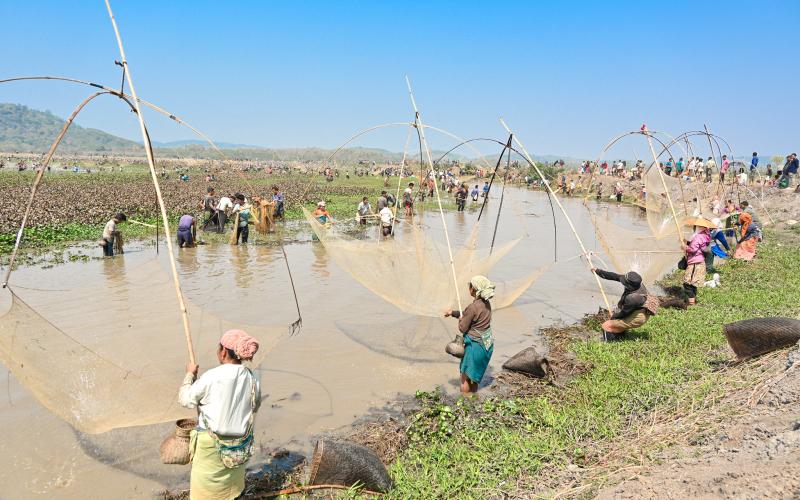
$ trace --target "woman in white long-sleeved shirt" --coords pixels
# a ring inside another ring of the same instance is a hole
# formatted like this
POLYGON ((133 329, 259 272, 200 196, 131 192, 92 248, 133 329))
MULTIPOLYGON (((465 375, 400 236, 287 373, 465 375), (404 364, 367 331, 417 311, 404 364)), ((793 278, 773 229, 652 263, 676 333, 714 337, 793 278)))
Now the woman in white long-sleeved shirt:
POLYGON ((192 455, 191 488, 190 499, 233 499, 240 495, 244 488, 245 465, 250 456, 253 446, 253 421, 261 400, 260 385, 254 374, 241 362, 251 360, 258 349, 258 342, 241 330, 230 330, 223 335, 218 346, 217 355, 220 365, 204 373, 197 379, 198 365, 187 364, 187 373, 179 392, 179 403, 186 408, 198 408, 199 420, 198 428, 191 433, 190 450, 192 455))

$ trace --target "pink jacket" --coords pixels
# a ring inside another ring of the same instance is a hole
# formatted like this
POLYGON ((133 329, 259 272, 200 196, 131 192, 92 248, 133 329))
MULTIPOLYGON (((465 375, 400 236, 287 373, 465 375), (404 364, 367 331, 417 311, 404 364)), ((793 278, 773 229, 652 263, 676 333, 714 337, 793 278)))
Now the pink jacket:
POLYGON ((687 264, 694 264, 704 262, 703 248, 709 245, 711 241, 711 237, 709 232, 707 229, 694 235, 688 245, 686 250, 687 264))

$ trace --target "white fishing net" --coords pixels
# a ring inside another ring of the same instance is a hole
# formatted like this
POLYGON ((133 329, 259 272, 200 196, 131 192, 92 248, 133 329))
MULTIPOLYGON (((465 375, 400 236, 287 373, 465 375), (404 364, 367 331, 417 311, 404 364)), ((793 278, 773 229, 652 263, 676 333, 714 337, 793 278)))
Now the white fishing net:
POLYGON ((646 284, 652 284, 675 267, 683 254, 678 239, 673 235, 659 239, 650 234, 649 231, 639 231, 623 228, 608 219, 607 214, 594 213, 593 218, 597 240, 608 259, 613 271, 623 274, 629 271, 634 271, 640 274, 646 284))
MULTIPOLYGON (((395 231, 395 237, 360 239, 346 235, 336 229, 321 224, 305 209, 305 215, 315 234, 336 264, 369 290, 405 312, 419 316, 440 317, 444 311, 457 308, 456 293, 446 244, 437 242, 421 228, 412 224, 405 224, 402 231, 395 231)), ((470 233, 466 242, 455 250, 453 258, 463 308, 471 301, 467 291, 467 284, 472 276, 479 274, 491 277, 491 269, 520 242, 519 238, 495 247, 491 254, 489 248, 476 250, 477 228, 470 233)), ((533 284, 549 266, 543 266, 518 279, 497 283, 496 293, 492 303, 494 310, 509 306, 533 284)))
POLYGON ((699 211, 702 204, 702 199, 698 197, 697 192, 691 184, 687 185, 684 181, 665 175, 658 166, 651 164, 646 171, 643 179, 646 191, 645 203, 648 223, 653 236, 658 239, 670 237, 676 239, 678 232, 674 215, 677 216, 677 223, 681 224, 686 217, 694 215, 699 211))
MULTIPOLYGON (((185 338, 174 289, 162 263, 152 259, 132 269, 113 268, 105 281, 71 289, 47 290, 20 287, 12 291, 13 286, 0 291, 0 357, 18 381, 26 387, 41 404, 83 432, 98 433, 117 428, 162 422, 193 415, 177 404, 177 390, 182 380, 187 359, 185 338)), ((261 347, 253 362, 256 366, 287 331, 286 326, 262 326, 233 322, 208 313, 187 300, 192 335, 198 363, 203 370, 217 365, 216 350, 221 333, 230 328, 242 328, 259 340, 261 347)), ((123 261, 115 259, 104 264, 114 267, 123 261)))

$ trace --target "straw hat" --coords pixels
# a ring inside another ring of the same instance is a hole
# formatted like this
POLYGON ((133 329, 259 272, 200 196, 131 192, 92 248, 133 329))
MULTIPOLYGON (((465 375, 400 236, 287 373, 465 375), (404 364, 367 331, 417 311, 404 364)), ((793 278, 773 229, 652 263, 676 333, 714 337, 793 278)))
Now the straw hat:
POLYGON ((690 217, 683 220, 683 225, 690 226, 696 226, 705 227, 711 229, 716 229, 718 226, 711 221, 702 217, 690 217))

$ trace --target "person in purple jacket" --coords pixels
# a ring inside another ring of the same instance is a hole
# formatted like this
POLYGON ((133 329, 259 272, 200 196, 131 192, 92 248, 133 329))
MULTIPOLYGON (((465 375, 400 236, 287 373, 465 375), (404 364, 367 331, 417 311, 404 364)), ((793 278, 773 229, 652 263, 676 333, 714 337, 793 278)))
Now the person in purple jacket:
POLYGON ((686 264, 683 281, 683 288, 688 298, 688 305, 694 305, 696 301, 697 288, 703 285, 706 280, 706 273, 705 252, 710 250, 709 246, 711 242, 710 229, 717 226, 711 221, 699 217, 693 218, 691 224, 694 224, 694 233, 691 239, 682 244, 682 248, 685 252, 686 264))
POLYGON ((196 220, 192 215, 186 214, 180 217, 177 232, 177 242, 180 248, 188 247, 186 248, 193 247, 196 237, 196 220))

